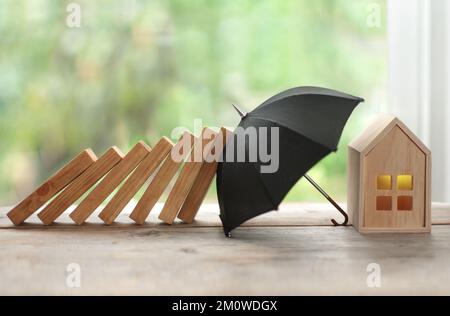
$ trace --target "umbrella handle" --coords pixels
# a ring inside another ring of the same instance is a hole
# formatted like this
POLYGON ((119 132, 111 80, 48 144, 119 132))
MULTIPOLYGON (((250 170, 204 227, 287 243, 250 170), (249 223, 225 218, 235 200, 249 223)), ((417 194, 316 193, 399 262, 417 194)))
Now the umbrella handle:
POLYGON ((347 225, 348 221, 348 216, 346 212, 326 193, 309 175, 305 174, 304 173, 304 177, 321 193, 337 210, 344 216, 344 221, 343 223, 339 223, 337 222, 333 219, 331 219, 331 222, 336 226, 343 226, 347 225))
POLYGON ((346 226, 348 221, 348 216, 346 212, 332 199, 330 199, 332 198, 328 199, 330 203, 334 205, 337 210, 344 216, 344 222, 340 224, 341 223, 337 223, 334 219, 331 219, 331 222, 336 226, 346 226))

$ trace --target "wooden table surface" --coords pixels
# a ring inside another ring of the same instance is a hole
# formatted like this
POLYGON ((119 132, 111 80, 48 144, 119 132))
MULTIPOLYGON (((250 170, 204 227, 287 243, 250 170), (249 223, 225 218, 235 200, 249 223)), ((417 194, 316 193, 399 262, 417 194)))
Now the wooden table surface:
POLYGON ((151 214, 148 225, 135 226, 127 217, 128 207, 113 226, 105 226, 91 216, 89 224, 80 227, 72 224, 66 212, 54 226, 41 226, 34 215, 25 225, 14 227, 5 216, 9 208, 0 208, 0 294, 75 295, 240 295, 345 295, 420 294, 433 295, 450 294, 450 205, 434 203, 432 234, 401 234, 361 235, 351 227, 332 227, 329 218, 342 219, 328 204, 284 204, 278 212, 272 212, 254 219, 234 231, 231 239, 224 237, 218 216, 218 205, 204 204, 195 222, 190 225, 176 223, 171 226, 160 224, 157 218, 161 205, 151 214), (369 287, 367 281, 373 274, 371 262, 380 267, 380 287, 369 287), (80 268, 80 287, 72 287, 70 270, 71 263, 80 268))

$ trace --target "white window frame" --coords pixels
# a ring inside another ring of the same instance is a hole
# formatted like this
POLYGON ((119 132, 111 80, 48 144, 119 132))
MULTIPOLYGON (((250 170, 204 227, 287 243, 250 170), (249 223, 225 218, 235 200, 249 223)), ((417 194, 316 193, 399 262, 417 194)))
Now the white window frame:
POLYGON ((390 110, 409 126, 432 151, 432 200, 440 202, 450 202, 450 1, 444 0, 388 0, 387 10, 388 40, 389 46, 388 85, 390 110))

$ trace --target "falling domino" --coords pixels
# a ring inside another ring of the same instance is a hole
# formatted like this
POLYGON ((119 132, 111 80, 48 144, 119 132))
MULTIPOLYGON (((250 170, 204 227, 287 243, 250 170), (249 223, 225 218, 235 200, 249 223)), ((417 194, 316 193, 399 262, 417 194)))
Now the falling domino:
POLYGON ((170 193, 158 218, 168 224, 172 224, 177 215, 193 184, 203 164, 203 154, 198 161, 195 161, 194 156, 195 156, 196 146, 202 150, 212 142, 211 140, 203 136, 207 133, 213 136, 218 134, 207 128, 206 128, 202 131, 202 137, 195 142, 194 147, 191 153, 189 161, 186 162, 175 184, 170 193))
POLYGON ((30 216, 81 174, 98 159, 91 149, 86 149, 79 154, 67 164, 53 175, 44 183, 9 212, 7 215, 15 225, 19 225, 25 221, 30 216))
POLYGON ((125 157, 114 145, 98 159, 90 149, 83 151, 7 214, 15 226, 20 224, 61 191, 63 191, 37 215, 46 226, 52 223, 71 205, 98 182, 100 182, 75 209, 70 216, 75 223, 82 224, 105 199, 131 174, 116 194, 98 216, 107 224, 111 224, 155 170, 161 165, 157 173, 130 216, 137 224, 143 224, 154 206, 186 158, 188 156, 174 186, 170 192, 159 218, 167 223, 172 224, 176 216, 185 222, 192 223, 213 179, 216 171, 218 159, 231 132, 223 127, 219 134, 206 128, 202 132, 202 136, 199 140, 189 132, 185 132, 175 146, 164 136, 152 150, 142 141, 135 145, 125 157), (178 159, 174 159, 174 154, 178 154, 178 159))
POLYGON ((215 175, 219 159, 222 153, 223 148, 232 132, 226 128, 222 127, 214 143, 210 146, 209 150, 207 149, 208 156, 206 160, 202 165, 189 193, 184 202, 178 215, 179 219, 186 223, 192 223, 206 195, 212 181, 215 175))
POLYGON ((122 160, 123 155, 117 147, 111 147, 94 163, 72 182, 67 186, 65 190, 46 206, 38 215, 41 221, 46 225, 53 223, 66 209, 86 192, 100 179, 118 163, 122 160))
POLYGON ((70 218, 79 225, 83 224, 86 220, 95 210, 122 182, 138 165, 150 152, 151 148, 142 141, 139 141, 126 155, 104 178, 96 187, 75 209, 70 215, 70 218))
POLYGON ((143 185, 168 154, 173 147, 173 143, 167 138, 163 137, 138 166, 111 200, 99 214, 99 218, 103 220, 108 225, 112 224, 122 210, 128 203, 143 185))
POLYGON ((166 159, 147 188, 145 192, 130 215, 130 218, 138 224, 143 224, 148 216, 151 210, 159 199, 171 180, 175 175, 183 161, 190 152, 196 138, 190 132, 185 132, 177 143, 173 148, 170 155, 166 159), (179 153, 182 148, 183 150, 180 159, 176 160, 172 159, 172 154, 179 153))

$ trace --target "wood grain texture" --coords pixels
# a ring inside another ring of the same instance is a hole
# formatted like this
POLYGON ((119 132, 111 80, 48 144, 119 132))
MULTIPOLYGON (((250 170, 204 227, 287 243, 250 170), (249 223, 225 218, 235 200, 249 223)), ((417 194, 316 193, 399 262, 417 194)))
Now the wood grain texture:
POLYGON ((197 176, 187 196, 182 205, 177 217, 187 223, 192 223, 207 193, 216 173, 218 162, 224 147, 232 133, 231 131, 225 128, 221 128, 214 143, 210 147, 205 150, 209 154, 203 163, 197 176))
POLYGON ((432 219, 431 215, 432 209, 432 203, 431 199, 432 189, 431 190, 432 184, 432 155, 431 150, 426 156, 425 171, 426 169, 425 180, 425 229, 427 232, 431 232, 432 219))
POLYGON ((405 124, 393 115, 381 114, 375 120, 364 132, 349 144, 348 185, 348 200, 349 212, 353 214, 353 225, 361 232, 367 233, 402 232, 408 233, 413 232, 430 232, 431 228, 431 152, 408 128, 405 124), (413 176, 413 191, 399 190, 396 186, 396 177, 402 174, 408 174, 413 176), (376 176, 385 174, 392 176, 392 190, 377 190, 376 183, 376 176), (376 211, 376 199, 381 196, 392 197, 392 211, 376 211), (413 207, 411 211, 397 211, 397 200, 399 196, 413 197, 413 207))
POLYGON ((377 116, 360 135, 350 142, 348 146, 365 155, 366 155, 396 126, 402 130, 419 149, 427 155, 431 153, 429 149, 407 126, 399 119, 392 114, 386 113, 382 113, 377 116))
POLYGON ((347 165, 347 212, 349 219, 349 224, 353 224, 358 230, 361 226, 360 221, 359 210, 363 208, 361 208, 361 200, 359 188, 363 187, 362 186, 361 169, 361 154, 352 147, 348 146, 347 165))
MULTIPOLYGON (((218 206, 214 204, 203 204, 194 224, 167 225, 154 223, 142 226, 118 224, 107 226, 99 224, 76 225, 67 217, 67 225, 59 224, 47 227, 29 224, 14 227, 6 217, 7 209, 0 210, 0 223, 12 225, 0 230, 0 247, 3 253, 0 257, 0 295, 7 295, 377 295, 450 295, 450 277, 448 273, 450 225, 434 225, 432 234, 405 234, 361 235, 351 227, 331 227, 328 219, 337 212, 327 204, 281 204, 280 211, 267 213, 235 230, 231 239, 224 237, 218 216, 218 206), (367 266, 373 262, 380 264, 382 281, 379 288, 367 287, 367 266), (67 287, 67 268, 70 263, 78 263, 81 269, 81 286, 77 288, 67 287), (323 226, 297 226, 306 219, 327 224, 323 226)), ((433 218, 440 213, 438 221, 450 220, 450 204, 433 204, 433 218)))
MULTIPOLYGON (((26 222, 21 225, 16 226, 7 218, 6 213, 8 208, 0 208, 0 228, 17 229, 45 229, 48 231, 62 229, 75 230, 92 229, 104 231, 122 227, 133 227, 135 228, 168 226, 157 218, 165 203, 161 202, 156 203, 148 217, 146 222, 142 225, 137 225, 129 216, 137 202, 131 201, 123 210, 112 225, 107 225, 97 216, 104 206, 99 207, 93 214, 89 221, 81 226, 76 225, 69 216, 70 212, 77 206, 74 205, 64 212, 52 226, 43 226, 36 213, 30 216, 26 222)), ((295 226, 299 227, 304 226, 330 226, 330 218, 336 215, 336 210, 328 204, 322 203, 296 203, 290 202, 280 204, 278 211, 272 211, 251 219, 242 224, 241 227, 288 227, 295 226)), ((218 203, 204 202, 201 206, 199 211, 195 219, 191 224, 185 223, 178 219, 176 219, 173 225, 186 228, 195 227, 223 227, 219 217, 220 210, 218 203)), ((450 204, 444 203, 433 203, 432 208, 432 223, 433 227, 440 225, 450 225, 450 204)), ((341 207, 345 209, 345 203, 339 203, 341 207)))
POLYGON ((52 224, 57 218, 60 215, 79 198, 85 193, 99 180, 115 166, 122 159, 123 155, 117 147, 111 147, 94 163, 77 178, 67 186, 65 190, 46 206, 38 215, 42 222, 47 225, 52 224))
POLYGON ((367 154, 384 136, 393 126, 395 123, 395 116, 388 114, 384 114, 377 115, 368 125, 366 129, 362 132, 354 139, 350 142, 348 146, 359 152, 367 154))
POLYGON ((173 147, 173 144, 167 137, 162 137, 155 146, 134 171, 111 200, 105 207, 99 215, 99 217, 108 225, 112 224, 122 210, 131 200, 165 158, 173 147))
POLYGON ((139 141, 126 155, 104 178, 75 209, 70 215, 73 221, 78 224, 83 224, 86 220, 94 211, 123 181, 138 165, 147 155, 152 149, 142 141, 139 141))
POLYGON ((143 195, 130 215, 130 218, 138 224, 143 225, 150 212, 157 202, 170 182, 177 172, 183 160, 190 152, 196 138, 190 132, 184 132, 180 139, 171 151, 171 153, 164 162, 161 167, 157 172, 154 178, 150 183, 143 195), (181 153, 179 159, 171 159, 174 153, 181 153))
POLYGON ((57 194, 65 187, 95 162, 97 158, 91 149, 86 149, 79 154, 42 184, 32 193, 11 210, 7 215, 15 225, 19 225, 22 223, 31 215, 57 194))
POLYGON ((181 207, 187 196, 204 162, 203 154, 203 150, 206 146, 208 152, 208 147, 214 142, 214 138, 218 135, 211 130, 207 128, 203 129, 201 137, 195 141, 193 149, 187 159, 174 186, 170 192, 163 208, 158 218, 168 224, 172 224, 181 208, 181 207), (206 135, 211 135, 211 138, 204 136, 206 135))
POLYGON ((426 156, 410 139, 400 128, 396 126, 386 135, 368 155, 364 157, 364 174, 363 178, 364 198, 364 213, 363 227, 384 231, 389 228, 394 228, 398 230, 413 231, 429 231, 426 225, 425 187, 426 183, 426 156), (397 176, 402 174, 413 175, 413 191, 397 190, 397 176), (410 211, 403 211, 397 210, 397 197, 401 195, 413 196, 413 209, 410 211), (392 176, 392 190, 377 190, 376 182, 378 175, 388 174, 392 176), (381 211, 376 208, 376 196, 384 196, 391 197, 392 201, 392 210, 388 211, 381 211))

